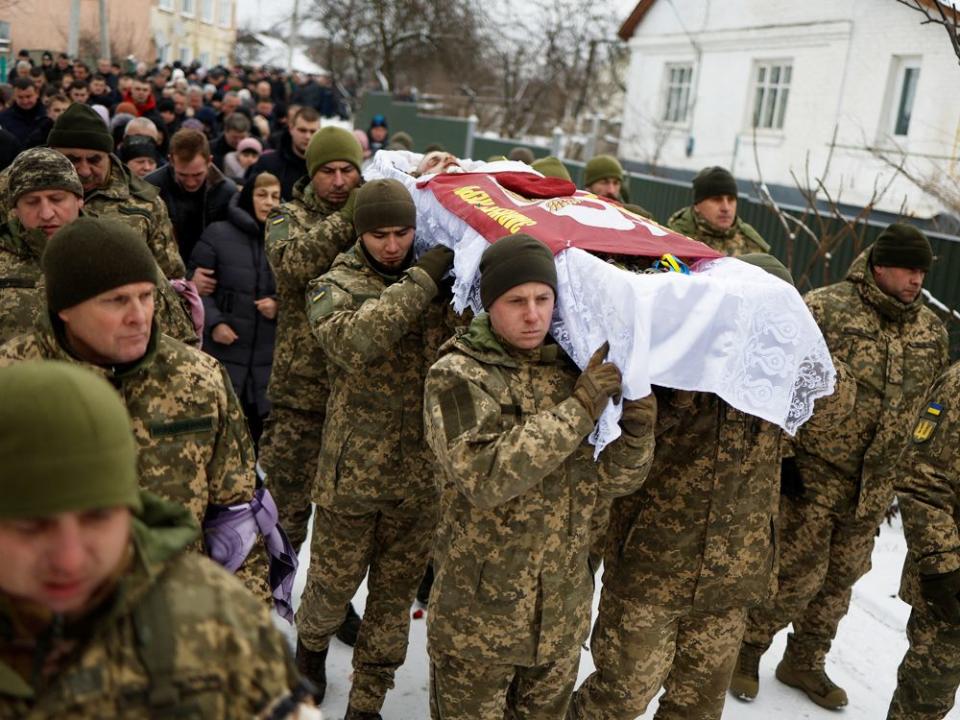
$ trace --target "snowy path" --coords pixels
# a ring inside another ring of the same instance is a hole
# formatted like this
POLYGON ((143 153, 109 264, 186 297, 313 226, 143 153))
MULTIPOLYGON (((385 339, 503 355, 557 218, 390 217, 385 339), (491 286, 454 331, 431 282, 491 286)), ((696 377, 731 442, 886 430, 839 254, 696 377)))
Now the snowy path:
MULTIPOLYGON (((828 662, 828 670, 834 680, 848 691, 851 705, 841 712, 824 711, 810 702, 800 692, 780 684, 774 677, 774 669, 782 653, 786 632, 781 633, 761 664, 761 695, 751 704, 728 698, 722 720, 804 720, 808 719, 883 720, 895 685, 896 669, 907 646, 904 629, 910 609, 896 597, 905 547, 901 527, 883 527, 873 555, 873 568, 855 587, 851 611, 843 622, 828 662)), ((425 720, 429 718, 427 687, 428 669, 425 620, 413 620, 407 661, 398 673, 396 688, 389 693, 382 714, 385 720, 425 720)), ((327 696, 322 706, 326 720, 340 720, 346 708, 351 649, 334 639, 329 653, 327 696)), ((583 652, 579 678, 585 677, 594 669, 589 653, 583 652)), ((303 553, 295 593, 302 592, 307 558, 303 553)), ((358 610, 362 613, 366 590, 365 585, 360 588, 355 601, 358 610)), ((642 719, 652 719, 656 705, 655 700, 642 719)), ((960 720, 960 709, 955 709, 949 717, 960 720)))

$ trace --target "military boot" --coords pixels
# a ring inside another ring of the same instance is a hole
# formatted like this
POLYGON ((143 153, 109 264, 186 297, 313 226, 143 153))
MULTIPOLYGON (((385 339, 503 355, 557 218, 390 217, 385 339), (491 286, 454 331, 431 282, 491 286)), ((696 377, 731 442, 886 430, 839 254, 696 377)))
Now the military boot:
POLYGON ((343 643, 353 647, 356 643, 362 619, 357 613, 351 603, 348 603, 347 609, 345 617, 341 625, 336 632, 336 637, 343 643))
POLYGON ((317 706, 321 703, 325 695, 326 685, 325 664, 327 653, 327 649, 320 651, 314 651, 306 648, 298 638, 296 653, 296 667, 300 674, 312 683, 315 688, 313 695, 317 706))
POLYGON ((759 687, 759 665, 763 652, 762 648, 746 643, 742 643, 729 687, 731 694, 739 699, 748 701, 752 700, 757 696, 759 687))
POLYGON ((382 720, 382 716, 378 713, 375 713, 357 710, 351 707, 348 707, 343 720, 382 720))
POLYGON ((785 684, 803 691, 815 704, 828 709, 837 709, 848 704, 847 694, 828 677, 824 669, 802 669, 794 667, 786 657, 777 665, 775 674, 777 679, 785 684))

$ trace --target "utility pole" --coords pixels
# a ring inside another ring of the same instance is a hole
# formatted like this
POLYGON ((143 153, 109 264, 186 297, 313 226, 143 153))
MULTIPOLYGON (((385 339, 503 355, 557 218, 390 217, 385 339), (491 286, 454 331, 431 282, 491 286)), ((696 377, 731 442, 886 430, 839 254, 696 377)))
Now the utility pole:
POLYGON ((99 0, 100 39, 100 58, 110 58, 109 22, 107 0, 99 0))
POLYGON ((291 26, 288 38, 288 47, 287 70, 292 72, 293 68, 293 59, 294 51, 298 41, 298 36, 297 34, 299 18, 299 0, 294 0, 291 21, 291 26))
POLYGON ((79 37, 80 13, 80 0, 71 0, 71 7, 69 24, 67 53, 74 59, 78 53, 79 37))

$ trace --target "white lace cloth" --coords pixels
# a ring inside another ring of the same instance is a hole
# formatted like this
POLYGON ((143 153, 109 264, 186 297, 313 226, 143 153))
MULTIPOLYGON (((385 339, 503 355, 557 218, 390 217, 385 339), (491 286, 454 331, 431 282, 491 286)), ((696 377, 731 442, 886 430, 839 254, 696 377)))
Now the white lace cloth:
MULTIPOLYGON (((731 258, 701 262, 690 276, 673 273, 639 275, 618 268, 576 247, 557 253, 558 297, 551 334, 581 369, 604 340, 610 343, 609 357, 623 372, 623 396, 630 400, 648 395, 652 384, 678 389, 714 393, 737 409, 775 423, 792 435, 811 416, 815 400, 834 392, 835 370, 823 336, 796 289, 757 267, 731 258)), ((418 208, 417 253, 439 243, 454 249, 454 306, 459 312, 468 307, 479 313, 479 261, 489 243, 461 219, 444 208, 429 189, 417 189, 417 180, 404 171, 416 166, 419 156, 412 153, 379 151, 365 173, 366 178, 391 177, 403 181, 410 191, 418 208)), ((599 452, 619 435, 621 407, 609 404, 591 438, 599 452)), ((525 164, 512 162, 478 163, 463 161, 465 169, 490 172, 531 170, 525 164)))

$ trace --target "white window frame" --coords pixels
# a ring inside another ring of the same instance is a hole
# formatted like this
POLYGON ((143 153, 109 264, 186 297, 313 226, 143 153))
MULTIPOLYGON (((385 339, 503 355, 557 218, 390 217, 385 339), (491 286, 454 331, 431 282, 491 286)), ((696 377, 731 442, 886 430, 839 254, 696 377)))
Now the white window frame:
POLYGON ((693 87, 694 64, 690 62, 668 63, 664 66, 662 100, 661 122, 666 125, 685 126, 689 124, 692 106, 691 99, 693 87))
POLYGON ((189 46, 180 46, 177 59, 184 65, 189 65, 192 61, 192 55, 191 50, 189 46))
POLYGON ((205 51, 200 53, 198 60, 203 67, 208 68, 210 67, 210 55, 209 51, 205 51))
POLYGON ((187 17, 195 17, 196 8, 196 4, 197 0, 181 0, 181 15, 187 17))
POLYGON ((904 56, 895 58, 897 62, 895 90, 891 98, 891 104, 889 110, 889 134, 896 138, 904 138, 908 137, 921 71, 921 56, 904 56), (900 133, 901 115, 905 102, 909 104, 906 113, 906 125, 900 133), (912 77, 912 85, 908 88, 907 83, 908 76, 912 77))
POLYGON ((205 23, 210 24, 214 24, 214 0, 199 0, 200 4, 201 20, 205 23))
POLYGON ((175 0, 158 0, 157 6, 159 10, 171 13, 175 11, 175 0))
POLYGON ((784 128, 785 118, 789 103, 790 87, 792 82, 793 66, 793 59, 755 60, 752 70, 752 77, 750 101, 749 127, 760 132, 782 132, 784 128))
POLYGON ((220 26, 226 28, 232 27, 233 17, 233 4, 232 0, 218 0, 218 21, 220 26))

